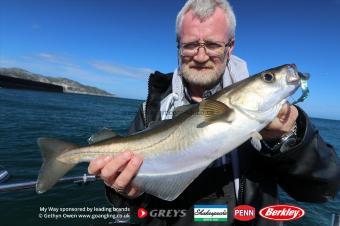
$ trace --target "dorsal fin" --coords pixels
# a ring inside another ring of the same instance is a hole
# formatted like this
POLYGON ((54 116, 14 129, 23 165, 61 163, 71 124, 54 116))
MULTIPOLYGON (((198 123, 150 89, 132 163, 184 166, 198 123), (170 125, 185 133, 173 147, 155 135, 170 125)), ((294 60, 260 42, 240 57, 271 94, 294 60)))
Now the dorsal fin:
POLYGON ((104 128, 89 137, 88 139, 88 143, 91 144, 97 143, 114 137, 120 137, 120 136, 110 129, 106 128, 104 128))

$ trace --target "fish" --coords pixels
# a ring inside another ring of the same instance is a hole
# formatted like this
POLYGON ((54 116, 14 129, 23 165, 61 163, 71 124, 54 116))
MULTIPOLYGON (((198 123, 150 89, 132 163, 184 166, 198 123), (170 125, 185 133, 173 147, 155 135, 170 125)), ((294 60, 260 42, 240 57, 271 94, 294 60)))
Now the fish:
POLYGON ((131 183, 142 191, 164 200, 171 201, 177 198, 201 173, 210 163, 233 150, 250 139, 252 144, 257 150, 261 150, 261 136, 259 132, 271 122, 278 114, 280 110, 290 96, 300 87, 301 79, 295 64, 286 64, 259 73, 225 88, 199 103, 180 107, 175 110, 173 119, 163 121, 147 129, 128 136, 118 136, 105 130, 105 139, 98 139, 90 145, 81 147, 75 144, 52 138, 39 138, 37 142, 42 154, 43 163, 38 176, 36 187, 36 191, 39 195, 50 189, 56 182, 76 165, 82 162, 88 162, 98 157, 105 156, 114 156, 122 151, 129 150, 144 157, 144 161, 131 183))

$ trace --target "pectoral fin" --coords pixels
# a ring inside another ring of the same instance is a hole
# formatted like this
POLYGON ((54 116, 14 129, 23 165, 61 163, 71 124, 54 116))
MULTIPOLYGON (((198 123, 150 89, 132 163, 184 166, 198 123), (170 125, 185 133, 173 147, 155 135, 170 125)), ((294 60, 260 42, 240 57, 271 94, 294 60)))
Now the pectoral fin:
POLYGON ((199 107, 199 111, 198 113, 203 116, 204 120, 205 121, 197 126, 199 127, 203 127, 215 121, 220 121, 228 123, 232 122, 234 119, 234 110, 230 108, 222 102, 214 100, 204 100, 200 103, 199 107))

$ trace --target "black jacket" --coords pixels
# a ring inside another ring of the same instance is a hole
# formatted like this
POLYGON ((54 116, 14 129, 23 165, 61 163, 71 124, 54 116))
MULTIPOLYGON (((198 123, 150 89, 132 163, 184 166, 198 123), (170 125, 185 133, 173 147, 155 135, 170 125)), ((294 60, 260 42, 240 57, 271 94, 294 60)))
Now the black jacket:
MULTIPOLYGON (((171 210, 186 210, 186 217, 148 217, 140 221, 133 215, 132 222, 150 225, 195 225, 193 214, 193 204, 228 204, 228 223, 235 225, 279 225, 278 222, 267 220, 257 215, 254 220, 247 222, 242 222, 234 220, 232 215, 234 206, 243 204, 255 207, 257 213, 263 207, 278 203, 278 184, 282 187, 287 193, 297 201, 312 202, 325 202, 335 197, 340 185, 340 168, 339 161, 332 146, 325 143, 304 112, 298 108, 299 114, 297 121, 298 131, 298 144, 284 152, 273 155, 269 151, 259 152, 253 148, 249 141, 238 147, 240 175, 240 183, 238 199, 236 198, 230 164, 224 167, 212 167, 208 168, 175 200, 171 202, 161 200, 145 193, 137 199, 129 200, 115 193, 113 189, 106 187, 106 194, 111 203, 116 207, 122 207, 129 206, 134 214, 139 207, 143 207, 149 211, 154 209, 171 210)), ((161 120, 159 109, 161 100, 171 92, 171 74, 165 75, 157 72, 149 77, 149 91, 145 108, 141 106, 130 128, 129 133, 136 132, 147 128, 150 122, 161 120)), ((209 222, 209 225, 222 224, 209 222)), ((202 225, 201 221, 196 224, 202 225)))

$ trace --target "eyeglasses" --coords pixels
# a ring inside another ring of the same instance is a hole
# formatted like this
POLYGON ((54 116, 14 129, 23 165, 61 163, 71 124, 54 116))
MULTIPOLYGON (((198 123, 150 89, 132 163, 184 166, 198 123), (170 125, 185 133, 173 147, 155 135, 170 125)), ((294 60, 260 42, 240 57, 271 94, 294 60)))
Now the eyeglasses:
POLYGON ((205 49, 205 52, 208 56, 213 57, 221 56, 225 54, 226 47, 231 46, 233 42, 231 39, 228 43, 222 42, 211 42, 213 41, 198 42, 180 43, 178 47, 179 49, 180 55, 184 57, 192 57, 196 55, 201 47, 205 49))

